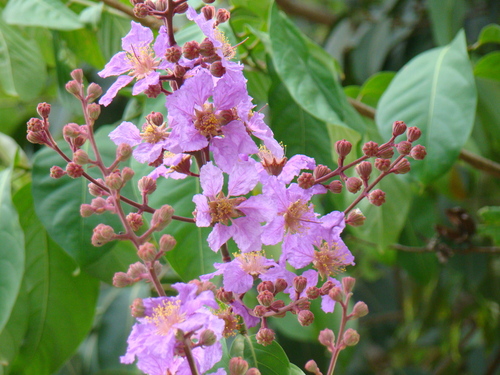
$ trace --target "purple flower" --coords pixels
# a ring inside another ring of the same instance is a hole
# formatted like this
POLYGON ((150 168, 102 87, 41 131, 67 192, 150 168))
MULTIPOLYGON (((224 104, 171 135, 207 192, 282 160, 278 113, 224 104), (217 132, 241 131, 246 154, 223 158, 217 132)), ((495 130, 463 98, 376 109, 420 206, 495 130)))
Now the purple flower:
POLYGON ((179 349, 183 344, 176 339, 176 334, 179 330, 185 333, 193 332, 190 340, 194 340, 192 351, 195 362, 202 374, 209 370, 222 358, 222 350, 220 341, 224 327, 224 321, 216 316, 206 307, 218 310, 218 306, 211 291, 204 291, 198 294, 196 284, 177 284, 173 286, 179 291, 179 295, 175 297, 161 297, 144 299, 145 315, 132 327, 132 331, 128 339, 128 346, 126 354, 120 358, 122 363, 133 363, 137 358, 137 368, 149 375, 163 375, 169 371, 178 374, 191 374, 186 358, 178 355, 179 349), (200 333, 207 329, 212 330, 218 339, 214 345, 208 346, 197 345, 200 333))
POLYGON ((165 151, 163 158, 163 165, 159 166, 148 175, 156 180, 158 177, 162 176, 166 178, 170 178, 178 180, 181 179, 185 179, 189 174, 185 172, 189 171, 191 164, 191 156, 186 154, 173 154, 165 151))
POLYGON ((127 85, 135 78, 136 82, 133 88, 133 95, 137 95, 152 86, 159 84, 159 80, 160 74, 156 71, 159 69, 167 69, 171 64, 161 60, 165 52, 168 47, 165 28, 160 29, 160 35, 152 47, 151 44, 154 38, 151 29, 144 27, 138 23, 131 21, 131 30, 122 40, 122 45, 123 51, 113 56, 102 71, 97 74, 104 78, 111 76, 119 76, 117 80, 113 83, 106 93, 98 102, 105 106, 109 105, 119 90, 127 85))
POLYGON ((209 247, 215 252, 232 237, 242 252, 260 250, 262 243, 260 237, 262 230, 260 223, 270 220, 275 214, 274 207, 265 195, 256 195, 249 198, 241 197, 253 189, 259 180, 252 162, 238 162, 234 167, 229 176, 227 197, 222 191, 224 180, 222 171, 210 162, 203 166, 200 172, 200 182, 204 194, 198 194, 193 197, 196 207, 195 213, 197 226, 202 227, 215 226, 208 238, 209 247))

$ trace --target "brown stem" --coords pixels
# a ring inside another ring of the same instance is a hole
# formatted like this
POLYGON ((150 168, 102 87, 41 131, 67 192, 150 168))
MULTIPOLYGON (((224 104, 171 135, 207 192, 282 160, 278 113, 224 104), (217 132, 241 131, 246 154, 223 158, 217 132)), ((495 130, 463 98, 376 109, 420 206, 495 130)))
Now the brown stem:
POLYGON ((191 348, 191 341, 189 337, 190 336, 185 336, 184 339, 184 352, 188 361, 191 372, 192 375, 199 375, 199 372, 195 362, 191 348))
POLYGON ((231 257, 228 250, 227 243, 225 243, 220 247, 222 257, 222 261, 225 263, 231 262, 231 257))
POLYGON ((162 21, 154 17, 150 16, 143 18, 138 18, 134 15, 133 8, 123 3, 118 0, 100 0, 105 4, 110 7, 122 12, 134 20, 142 24, 143 26, 155 29, 159 29, 163 25, 162 21))

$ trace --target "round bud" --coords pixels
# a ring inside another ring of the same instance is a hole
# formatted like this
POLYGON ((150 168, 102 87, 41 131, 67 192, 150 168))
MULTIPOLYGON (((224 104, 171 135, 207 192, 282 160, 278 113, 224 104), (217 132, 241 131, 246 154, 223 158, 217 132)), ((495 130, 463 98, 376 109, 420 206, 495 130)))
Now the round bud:
POLYGON ((217 338, 213 330, 208 329, 204 329, 200 334, 199 341, 199 345, 205 346, 206 347, 211 346, 215 344, 217 340, 217 338))
POLYGON ((124 183, 124 182, 120 173, 115 172, 105 177, 105 182, 107 187, 113 190, 117 190, 121 189, 124 183))
POLYGON ((53 166, 50 170, 50 177, 56 179, 60 178, 66 174, 66 173, 61 167, 57 166, 53 166))
POLYGON ((404 134, 407 128, 406 124, 402 121, 395 121, 393 124, 392 132, 393 136, 397 137, 398 136, 404 134))
POLYGON ((87 153, 83 150, 82 149, 78 149, 73 155, 73 162, 75 162, 77 164, 82 166, 88 163, 89 161, 89 157, 87 153))
POLYGON ((63 127, 63 136, 66 138, 76 138, 82 134, 82 130, 78 124, 74 123, 69 123, 63 127))
POLYGON ((93 83, 90 83, 87 89, 87 100, 90 102, 94 101, 102 95, 102 90, 101 86, 96 83, 92 82, 93 83))
POLYGON ((346 224, 356 227, 363 225, 366 219, 366 218, 362 213, 360 209, 357 208, 351 211, 350 211, 346 219, 346 224))
POLYGON ((305 365, 305 367, 304 367, 306 371, 316 374, 318 374, 320 370, 319 369, 317 363, 313 360, 309 360, 305 365))
POLYGON ((314 286, 310 286, 312 287, 307 288, 306 292, 307 298, 311 299, 315 299, 319 297, 320 295, 320 289, 314 286))
POLYGON ((159 209, 155 210, 151 222, 151 226, 155 228, 158 232, 162 230, 172 221, 172 217, 174 213, 174 209, 169 205, 164 205, 159 209))
POLYGON ((168 62, 173 63, 177 63, 180 59, 182 55, 182 49, 177 45, 170 47, 166 50, 165 54, 165 58, 168 62))
POLYGON ((352 313, 353 318, 359 318, 365 316, 369 313, 368 307, 365 302, 359 301, 354 305, 352 313))
POLYGON ((147 262, 150 262, 155 260, 157 254, 157 250, 155 246, 151 243, 150 242, 146 242, 146 243, 140 246, 138 250, 138 254, 139 258, 147 262))
POLYGON ((331 172, 331 169, 328 167, 323 165, 319 165, 315 167, 313 171, 313 175, 314 179, 318 179, 326 175, 331 172))
POLYGON ((264 281, 258 284, 257 286, 257 290, 259 293, 264 291, 268 291, 274 294, 275 290, 275 286, 274 286, 273 282, 268 280, 269 281, 264 281))
POLYGON ((88 105, 87 109, 89 118, 94 121, 97 120, 100 115, 101 111, 101 107, 99 104, 95 103, 92 103, 88 105))
POLYGON ((347 190, 352 193, 356 193, 361 189, 363 182, 362 184, 362 180, 356 177, 349 177, 345 182, 347 190))
POLYGON ((228 21, 230 18, 230 13, 228 10, 221 8, 222 9, 218 9, 217 13, 216 20, 218 24, 221 24, 228 21))
POLYGON ((190 41, 185 43, 182 49, 183 54, 186 59, 192 60, 196 58, 198 58, 200 48, 198 42, 194 41, 190 41))
POLYGON ((270 345, 273 341, 275 337, 275 334, 273 330, 269 328, 261 328, 256 335, 256 342, 264 346, 270 345))
POLYGON ((201 11, 207 21, 213 19, 215 15, 215 7, 213 6, 207 5, 202 8, 201 11))
POLYGON ((93 199, 91 203, 91 206, 96 214, 101 214, 105 212, 109 208, 108 205, 107 201, 101 197, 96 197, 98 198, 93 199))
POLYGON ((303 189, 308 189, 314 186, 315 180, 313 176, 313 174, 304 172, 299 177, 297 181, 300 188, 301 187, 303 189))
POLYGON ((133 231, 137 231, 138 230, 142 227, 143 223, 143 218, 141 214, 131 212, 133 213, 129 213, 126 217, 127 223, 129 224, 133 231))
POLYGON ((379 189, 378 189, 371 191, 368 195, 368 199, 370 203, 376 206, 380 206, 385 203, 385 199, 386 193, 379 189))
POLYGON ((355 285, 356 279, 352 277, 344 277, 342 280, 342 284, 343 290, 345 293, 346 294, 351 293, 355 285))
POLYGON ((49 114, 50 114, 51 106, 50 104, 43 102, 44 103, 39 103, 37 107, 37 111, 40 116, 45 119, 48 118, 49 114))
POLYGON ((426 148, 424 146, 420 145, 417 145, 413 147, 410 153, 410 155, 413 159, 417 160, 421 160, 424 159, 427 154, 426 152, 426 148))
POLYGON ((226 70, 221 61, 214 61, 210 66, 210 72, 213 76, 218 78, 223 76, 225 74, 226 70))
POLYGON ((176 65, 173 71, 173 75, 177 78, 183 78, 186 72, 186 68, 180 65, 176 65))
POLYGON ((172 250, 176 245, 176 241, 174 237, 168 234, 166 234, 161 237, 159 242, 160 250, 162 254, 172 250))
POLYGON ((337 180, 333 180, 327 187, 327 189, 333 193, 338 194, 342 192, 343 185, 342 185, 341 181, 337 180))
POLYGON ((375 167, 376 168, 380 171, 384 172, 388 170, 391 164, 391 163, 390 159, 387 159, 377 158, 374 163, 375 167))
POLYGON ((124 184, 132 179, 135 174, 134 170, 133 170, 129 167, 124 167, 121 172, 121 174, 123 181, 124 184))
POLYGON ((132 154, 132 148, 129 144, 123 143, 117 147, 116 154, 116 159, 121 162, 128 160, 128 159, 132 154))
POLYGON ((261 375, 261 372, 256 368, 250 368, 246 373, 245 375, 261 375))
POLYGON ((267 307, 262 305, 258 305, 254 307, 253 312, 256 317, 261 317, 265 315, 268 311, 267 307))
POLYGON ((133 280, 130 276, 123 272, 116 272, 114 276, 112 282, 114 286, 119 288, 121 287, 125 287, 130 285, 134 282, 133 280))
POLYGON ((84 172, 83 168, 79 165, 74 162, 71 162, 67 164, 66 169, 66 173, 72 178, 77 178, 82 176, 84 172))
POLYGON ((185 13, 188 9, 189 7, 187 3, 182 3, 175 7, 174 13, 177 14, 181 14, 185 13))
POLYGON ((205 57, 210 57, 216 54, 216 51, 214 46, 212 42, 207 38, 205 38, 200 44, 200 54, 205 57))
POLYGON ((345 157, 350 153, 352 148, 352 144, 348 141, 344 139, 344 140, 337 141, 335 144, 335 149, 339 156, 341 157, 345 157))
POLYGON ((130 307, 131 309, 131 315, 136 318, 145 316, 145 308, 143 302, 144 301, 140 298, 135 298, 130 307))
POLYGON ((103 224, 99 224, 98 226, 94 228, 93 233, 93 235, 91 241, 93 245, 97 247, 101 246, 105 244, 113 239, 115 234, 113 228, 107 225, 103 224))
POLYGON ((350 328, 348 328, 344 333, 343 337, 343 341, 345 345, 350 346, 355 346, 359 341, 360 336, 359 335, 354 329, 350 328))
POLYGON ((42 120, 38 118, 31 118, 27 123, 27 129, 28 131, 37 132, 41 132, 43 129, 44 131, 44 125, 42 120))
POLYGON ((232 375, 246 375, 247 371, 249 367, 248 362, 243 359, 244 358, 238 357, 234 357, 230 359, 229 364, 229 374, 232 375))
POLYGON ((344 298, 344 295, 342 291, 339 287, 334 287, 328 292, 328 296, 333 300, 337 302, 342 302, 344 298))
POLYGON ((362 150, 365 156, 372 157, 377 155, 378 149, 378 145, 376 142, 370 141, 363 145, 362 150))
POLYGON ((281 292, 285 290, 288 286, 287 281, 281 278, 278 278, 274 283, 275 288, 275 292, 276 294, 281 292))
POLYGON ((396 145, 397 151, 398 149, 399 154, 404 155, 406 155, 410 154, 412 147, 411 143, 407 141, 402 141, 396 145))
POLYGON ((409 161, 406 159, 402 159, 401 161, 396 164, 392 170, 394 174, 405 174, 409 172, 411 168, 409 161))
POLYGON ((295 276, 293 280, 293 286, 296 292, 299 293, 300 293, 306 288, 307 284, 307 279, 303 276, 295 276))
POLYGON ((416 127, 409 127, 407 130, 407 139, 409 142, 413 142, 417 140, 421 137, 421 133, 422 134, 420 129, 416 127))
POLYGON ((157 186, 156 181, 152 178, 148 176, 143 176, 138 182, 138 187, 140 192, 147 195, 151 194, 155 191, 157 186))
POLYGON ((358 175, 364 180, 368 180, 370 177, 372 170, 372 165, 369 161, 364 161, 356 165, 355 169, 358 175))
POLYGON ((379 151, 376 156, 383 159, 391 159, 394 155, 394 149, 391 147, 387 147, 389 148, 384 148, 383 150, 379 150, 379 151))
POLYGON ((127 271, 127 273, 131 278, 135 279, 139 279, 143 278, 145 277, 143 276, 148 274, 148 270, 144 264, 140 262, 137 262, 130 265, 127 271))
POLYGON ((73 80, 66 83, 65 88, 69 93, 80 99, 82 99, 81 93, 82 87, 81 83, 80 83, 75 80, 73 80))
POLYGON ((230 292, 223 289, 225 288, 219 288, 216 292, 216 298, 222 302, 225 303, 229 303, 234 300, 234 297, 233 292, 230 292))
POLYGON ((319 341, 321 345, 328 347, 330 347, 334 345, 335 337, 334 333, 332 330, 328 329, 323 329, 325 330, 320 331, 318 338, 319 341))
POLYGON ((40 144, 45 145, 43 144, 48 144, 48 139, 46 135, 42 132, 40 132, 28 131, 26 138, 30 143, 36 144, 40 144))
POLYGON ((79 83, 82 83, 83 81, 83 70, 81 69, 74 69, 70 74, 73 79, 79 83))
POLYGON ((302 326, 307 326, 313 323, 314 321, 314 314, 309 310, 303 310, 299 312, 297 317, 298 319, 299 324, 302 326))
POLYGON ((274 302, 274 294, 266 289, 258 294, 257 299, 261 305, 268 307, 269 306, 274 302))
POLYGON ((95 210, 94 209, 91 205, 87 204, 82 204, 80 207, 80 215, 83 217, 88 217, 94 214, 95 210))
POLYGON ((320 295, 327 295, 329 292, 335 285, 331 280, 327 280, 321 287, 320 290, 320 295))

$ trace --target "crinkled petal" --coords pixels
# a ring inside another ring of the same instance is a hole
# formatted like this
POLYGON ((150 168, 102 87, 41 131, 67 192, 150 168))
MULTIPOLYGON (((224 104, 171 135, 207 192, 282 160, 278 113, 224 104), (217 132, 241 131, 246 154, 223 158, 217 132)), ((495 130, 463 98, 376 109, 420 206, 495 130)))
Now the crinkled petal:
POLYGON ((257 172, 254 167, 253 163, 247 162, 237 162, 234 166, 229 176, 228 189, 228 196, 237 196, 244 195, 251 191, 255 187, 259 180, 257 172))
POLYGON ((150 28, 142 26, 141 24, 133 21, 131 21, 131 29, 129 33, 122 39, 122 49, 129 52, 133 53, 135 48, 139 46, 145 45, 149 45, 153 40, 153 34, 150 28))
POLYGON ((286 257, 288 261, 294 268, 299 269, 305 267, 311 263, 313 259, 314 255, 314 249, 313 245, 306 240, 304 241, 302 237, 291 235, 293 236, 288 236, 284 242, 283 246, 285 249, 286 257))
POLYGON ((200 183, 203 190, 204 195, 213 199, 217 196, 222 189, 223 183, 223 172, 216 166, 211 162, 209 162, 201 168, 200 175, 200 183))
POLYGON ((141 163, 151 163, 158 159, 161 155, 163 150, 163 144, 159 143, 155 144, 147 143, 142 143, 136 147, 133 151, 133 155, 135 159, 141 163))
POLYGON ((255 326, 260 322, 260 318, 251 315, 248 308, 240 302, 239 301, 235 301, 231 303, 234 312, 242 317, 246 326, 249 328, 251 328, 255 326))
POLYGON ((262 242, 266 245, 274 245, 278 243, 283 240, 284 232, 284 228, 285 224, 283 216, 278 216, 273 220, 269 223, 264 226, 262 236, 262 242))
POLYGON ((116 81, 110 86, 105 95, 100 98, 99 103, 100 104, 106 106, 107 106, 112 102, 113 98, 117 95, 118 91, 129 84, 133 79, 133 77, 127 75, 123 75, 118 77, 116 81))
POLYGON ((210 227, 212 219, 211 218, 207 197, 201 194, 196 194, 192 200, 196 205, 196 225, 199 227, 210 227))
POLYGON ((289 159, 285 165, 280 175, 279 174, 279 179, 287 184, 291 182, 294 177, 298 176, 302 169, 314 170, 316 166, 315 160, 313 158, 303 155, 298 154, 289 159))
POLYGON ((213 230, 208 237, 208 242, 211 249, 215 252, 217 252, 223 244, 227 242, 233 235, 235 230, 233 226, 229 226, 229 227, 219 223, 216 223, 213 230))
POLYGON ((122 74, 131 70, 131 65, 127 57, 126 52, 121 51, 114 55, 108 63, 107 63, 102 71, 98 72, 98 75, 103 78, 111 76, 118 76, 122 74))
POLYGON ((129 145, 133 147, 141 143, 142 139, 140 135, 140 131, 134 124, 130 122, 124 121, 116 128, 109 134, 110 139, 117 145, 123 144, 124 143, 129 145))
POLYGON ((151 86, 157 85, 159 82, 160 73, 156 72, 157 71, 152 71, 144 78, 139 80, 134 84, 132 92, 133 95, 138 95, 143 92, 145 91, 151 86))
POLYGON ((214 90, 213 99, 215 107, 219 110, 223 110, 230 109, 237 106, 242 101, 249 97, 246 88, 246 79, 241 71, 238 71, 231 74, 226 74, 218 81, 214 90))
POLYGON ((233 225, 236 229, 234 235, 233 233, 233 238, 241 252, 260 251, 262 246, 261 238, 262 228, 257 220, 251 218, 245 217, 241 217, 233 220, 233 225))
POLYGON ((276 209, 271 199, 263 194, 252 196, 238 205, 237 209, 244 213, 247 217, 251 217, 260 222, 268 222, 272 220, 276 215, 276 209))

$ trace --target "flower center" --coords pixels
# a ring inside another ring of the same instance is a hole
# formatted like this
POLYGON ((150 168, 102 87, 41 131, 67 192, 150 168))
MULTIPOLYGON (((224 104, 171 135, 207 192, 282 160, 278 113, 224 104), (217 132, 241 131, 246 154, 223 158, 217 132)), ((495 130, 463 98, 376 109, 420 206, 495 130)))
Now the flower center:
POLYGON ((214 29, 214 35, 215 39, 222 43, 222 47, 221 48, 223 56, 227 59, 230 60, 235 56, 236 52, 236 48, 232 46, 231 45, 228 40, 228 39, 223 32, 216 27, 214 29))
POLYGON ((293 234, 297 233, 309 228, 309 227, 304 225, 304 222, 314 222, 306 217, 309 210, 309 206, 300 199, 290 204, 290 205, 284 215, 285 225, 285 230, 290 233, 293 234))
POLYGON ((186 320, 185 314, 180 312, 180 300, 172 301, 168 300, 164 300, 161 304, 154 308, 152 316, 147 318, 147 319, 157 327, 156 333, 159 335, 164 336, 170 333, 171 329, 174 325, 182 322, 186 320))
POLYGON ((330 246, 325 241, 321 246, 318 252, 316 250, 313 259, 313 265, 318 271, 322 278, 323 279, 328 276, 333 276, 340 273, 345 271, 345 255, 339 253, 339 248, 336 243, 330 246))
POLYGON ((127 52, 128 61, 131 67, 131 70, 129 74, 139 80, 144 78, 150 74, 159 65, 159 61, 155 61, 154 52, 149 45, 138 46, 132 47, 132 52, 127 52))
POLYGON ((269 175, 278 176, 280 175, 287 161, 287 157, 280 158, 276 158, 268 148, 262 145, 261 145, 259 149, 258 155, 261 160, 262 165, 269 175))
POLYGON ((246 273, 252 276, 257 276, 266 272, 268 268, 265 264, 265 258, 262 251, 258 251, 254 252, 244 253, 239 254, 235 254, 235 257, 237 257, 240 263, 240 268, 246 273))
POLYGON ((221 119, 214 112, 213 105, 204 105, 204 109, 200 111, 195 109, 196 117, 194 124, 195 128, 199 131, 202 136, 209 137, 216 136, 220 134, 221 123, 221 119))
POLYGON ((242 213, 238 210, 235 207, 244 201, 246 199, 244 197, 234 198, 231 199, 223 196, 217 198, 217 200, 209 202, 210 213, 212 219, 212 223, 222 223, 226 226, 230 218, 236 218, 242 216, 242 213))
POLYGON ((148 143, 155 144, 164 139, 168 137, 168 133, 166 131, 166 126, 164 125, 158 126, 151 123, 147 123, 143 125, 143 130, 140 134, 141 138, 148 143))

